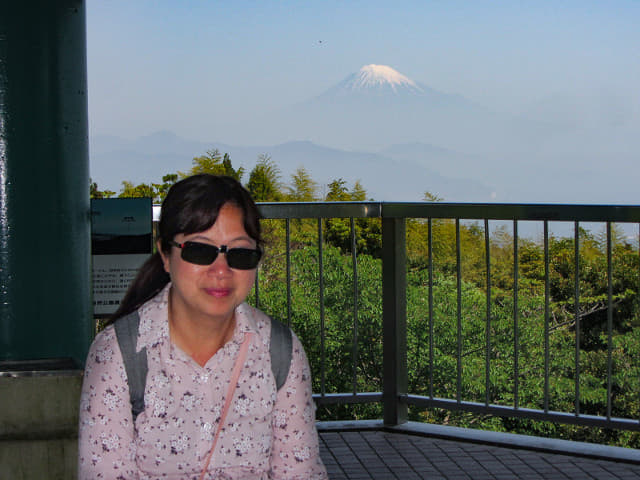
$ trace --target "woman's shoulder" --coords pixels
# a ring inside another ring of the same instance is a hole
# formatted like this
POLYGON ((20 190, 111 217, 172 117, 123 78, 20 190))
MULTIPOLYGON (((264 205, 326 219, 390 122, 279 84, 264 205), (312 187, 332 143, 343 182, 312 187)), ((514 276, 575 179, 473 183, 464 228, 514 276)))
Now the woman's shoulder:
POLYGON ((91 349, 100 349, 114 345, 116 341, 116 336, 114 327, 113 323, 105 327, 97 333, 91 345, 91 349))
POLYGON ((237 313, 238 311, 243 318, 243 321, 246 322, 248 328, 255 331, 261 336, 269 333, 271 324, 271 317, 261 310, 245 302, 238 307, 237 313))
POLYGON ((290 332, 290 336, 294 347, 298 346, 300 342, 296 335, 286 323, 268 314, 261 310, 246 303, 239 307, 251 329, 255 331, 265 344, 269 345, 272 338, 272 325, 277 324, 273 329, 278 329, 277 336, 282 335, 289 336, 285 332, 290 332))
POLYGON ((99 332, 94 339, 90 347, 87 358, 85 369, 92 370, 97 368, 101 370, 105 369, 109 369, 121 364, 121 355, 113 325, 109 325, 99 332))

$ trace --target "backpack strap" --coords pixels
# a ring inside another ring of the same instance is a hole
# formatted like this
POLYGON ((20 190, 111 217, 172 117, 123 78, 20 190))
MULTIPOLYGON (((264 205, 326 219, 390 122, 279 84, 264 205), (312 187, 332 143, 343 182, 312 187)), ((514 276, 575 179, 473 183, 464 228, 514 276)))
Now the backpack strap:
POLYGON ((270 352, 272 369, 276 382, 277 391, 279 390, 285 382, 289 372, 292 355, 292 333, 290 328, 277 320, 271 318, 270 352))
MULTIPOLYGON (((127 315, 118 319, 113 323, 117 339, 122 355, 128 382, 133 419, 134 423, 139 413, 144 410, 144 394, 148 369, 146 347, 139 352, 136 352, 140 318, 136 310, 127 315)), ((285 382, 289 372, 292 356, 292 333, 290 328, 277 320, 271 318, 270 347, 271 366, 276 383, 277 391, 281 388, 285 382)))
POLYGON ((139 352, 136 352, 136 347, 138 336, 140 318, 136 310, 129 314, 116 320, 114 326, 118 342, 122 355, 128 382, 134 424, 139 413, 144 410, 144 394, 148 369, 146 351, 146 347, 139 352))

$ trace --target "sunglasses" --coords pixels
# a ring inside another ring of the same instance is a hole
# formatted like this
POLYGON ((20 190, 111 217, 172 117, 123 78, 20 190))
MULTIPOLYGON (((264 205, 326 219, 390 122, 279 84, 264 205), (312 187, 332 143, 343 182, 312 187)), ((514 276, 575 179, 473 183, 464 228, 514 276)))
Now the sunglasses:
POLYGON ((213 263, 220 253, 225 253, 227 264, 232 268, 242 270, 250 270, 257 267, 262 255, 262 250, 258 248, 254 249, 244 248, 228 248, 225 244, 219 247, 203 243, 189 241, 182 243, 178 243, 170 240, 169 244, 181 249, 181 258, 185 261, 193 264, 202 265, 209 265, 213 263))

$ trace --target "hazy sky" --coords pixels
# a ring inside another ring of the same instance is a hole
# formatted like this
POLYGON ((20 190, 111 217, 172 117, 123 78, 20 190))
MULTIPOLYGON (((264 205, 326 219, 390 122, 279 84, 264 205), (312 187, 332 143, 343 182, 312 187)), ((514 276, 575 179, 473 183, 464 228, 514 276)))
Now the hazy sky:
POLYGON ((524 1, 325 1, 321 2, 269 1, 88 0, 87 9, 90 134, 111 134, 131 138, 166 129, 188 139, 226 141, 214 134, 217 125, 241 122, 246 118, 316 96, 370 62, 390 66, 412 79, 444 92, 457 93, 487 106, 512 112, 562 110, 566 104, 596 119, 603 115, 640 117, 640 2, 636 0, 524 1))

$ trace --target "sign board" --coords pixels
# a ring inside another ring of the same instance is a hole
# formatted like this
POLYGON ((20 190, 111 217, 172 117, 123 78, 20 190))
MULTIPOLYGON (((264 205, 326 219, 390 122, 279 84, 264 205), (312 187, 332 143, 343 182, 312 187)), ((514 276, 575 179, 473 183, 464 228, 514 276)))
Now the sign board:
POLYGON ((94 315, 102 316, 114 313, 141 265, 148 259, 152 252, 152 202, 150 198, 118 198, 114 199, 91 199, 92 229, 91 243, 92 247, 93 297, 94 315))

